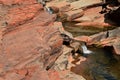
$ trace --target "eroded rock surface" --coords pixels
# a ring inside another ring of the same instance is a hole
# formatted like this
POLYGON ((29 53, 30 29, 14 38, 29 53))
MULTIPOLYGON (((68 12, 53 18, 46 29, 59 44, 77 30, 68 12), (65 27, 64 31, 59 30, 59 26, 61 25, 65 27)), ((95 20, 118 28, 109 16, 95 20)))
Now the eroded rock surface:
POLYGON ((43 9, 42 5, 36 3, 36 0, 11 0, 0 0, 1 5, 0 8, 5 10, 0 12, 2 19, 1 17, 0 34, 0 79, 3 80, 52 80, 54 79, 49 79, 48 73, 46 70, 50 69, 51 67, 62 52, 62 39, 60 35, 60 32, 58 28, 53 26, 53 23, 56 19, 56 15, 51 15, 45 11, 43 9), (3 23, 4 23, 7 25, 2 26, 3 23))
POLYGON ((100 32, 100 33, 89 36, 81 37, 77 37, 74 39, 86 42, 88 45, 92 45, 95 44, 96 46, 107 47, 111 47, 109 46, 113 47, 114 53, 117 53, 115 54, 120 55, 120 35, 119 37, 120 28, 119 27, 113 30, 109 30, 104 32, 100 32))

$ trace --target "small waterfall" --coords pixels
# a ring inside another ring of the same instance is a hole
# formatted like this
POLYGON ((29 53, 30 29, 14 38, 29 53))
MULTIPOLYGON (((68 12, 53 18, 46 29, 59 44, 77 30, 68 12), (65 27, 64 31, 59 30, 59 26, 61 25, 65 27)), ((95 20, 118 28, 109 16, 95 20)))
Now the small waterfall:
POLYGON ((53 14, 54 11, 53 10, 51 7, 46 7, 45 5, 45 9, 49 14, 53 14))
POLYGON ((81 46, 82 49, 84 54, 91 54, 93 52, 89 50, 88 50, 84 42, 81 46))

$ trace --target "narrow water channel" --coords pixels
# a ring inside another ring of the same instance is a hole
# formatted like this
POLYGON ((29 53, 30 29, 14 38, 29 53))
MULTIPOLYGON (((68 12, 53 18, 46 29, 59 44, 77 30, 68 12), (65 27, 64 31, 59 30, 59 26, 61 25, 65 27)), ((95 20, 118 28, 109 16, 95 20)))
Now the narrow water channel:
MULTIPOLYGON (((84 61, 74 67, 71 68, 71 71, 77 74, 81 75, 85 78, 87 79, 85 80, 120 80, 120 61, 119 61, 116 59, 114 57, 112 53, 108 48, 108 50, 100 48, 92 47, 88 48, 88 50, 92 51, 92 53, 87 55, 86 57, 86 61, 84 61)), ((94 28, 93 30, 87 29, 80 27, 73 26, 74 22, 72 25, 72 23, 68 24, 70 23, 65 23, 63 24, 65 29, 66 30, 70 32, 75 36, 86 35, 91 35, 102 31, 104 30, 99 29, 99 30, 94 28)))
POLYGON ((88 54, 86 58, 87 58, 85 62, 84 60, 81 64, 77 65, 76 66, 71 68, 71 71, 75 73, 83 76, 88 80, 120 80, 120 69, 119 65, 120 67, 120 62, 115 59, 111 53, 105 51, 104 49, 91 47, 91 48, 88 49, 90 50, 94 53, 88 54))

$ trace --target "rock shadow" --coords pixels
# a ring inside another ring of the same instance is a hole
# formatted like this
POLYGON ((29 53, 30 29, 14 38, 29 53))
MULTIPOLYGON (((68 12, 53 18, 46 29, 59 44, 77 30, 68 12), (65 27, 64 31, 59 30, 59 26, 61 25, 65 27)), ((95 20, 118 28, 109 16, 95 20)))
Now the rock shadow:
POLYGON ((110 12, 106 13, 105 12, 104 18, 105 18, 104 22, 106 23, 110 23, 108 24, 115 26, 120 26, 120 6, 119 8, 115 10, 111 10, 110 12))

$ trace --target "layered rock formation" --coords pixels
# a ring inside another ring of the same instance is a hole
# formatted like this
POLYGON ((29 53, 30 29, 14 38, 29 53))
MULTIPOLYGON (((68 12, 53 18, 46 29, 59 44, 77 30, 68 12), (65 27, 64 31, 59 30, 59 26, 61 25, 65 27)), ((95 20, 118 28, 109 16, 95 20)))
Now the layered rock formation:
POLYGON ((55 21, 56 17, 56 15, 51 15, 43 10, 43 9, 42 5, 37 3, 36 0, 0 0, 1 5, 0 6, 1 11, 0 12, 1 16, 0 23, 0 76, 0 80, 54 80, 52 79, 53 78, 49 79, 48 73, 46 70, 50 69, 51 67, 62 52, 62 39, 58 28, 53 26, 53 22, 55 21))

